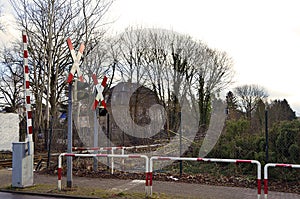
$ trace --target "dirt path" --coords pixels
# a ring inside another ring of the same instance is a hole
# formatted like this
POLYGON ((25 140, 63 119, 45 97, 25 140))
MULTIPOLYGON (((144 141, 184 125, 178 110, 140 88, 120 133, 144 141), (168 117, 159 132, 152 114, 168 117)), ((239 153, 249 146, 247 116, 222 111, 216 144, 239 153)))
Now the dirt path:
MULTIPOLYGON (((153 184, 153 192, 158 193, 162 193, 180 196, 184 196, 185 198, 189 198, 224 199, 248 199, 257 198, 257 190, 253 189, 233 187, 217 186, 195 184, 172 182, 155 181, 154 179, 153 184)), ((138 180, 129 180, 109 179, 97 178, 77 177, 73 177, 73 182, 74 186, 82 187, 94 186, 92 187, 99 188, 109 190, 119 190, 125 192, 144 192, 145 188, 145 184, 144 181, 138 180)), ((35 184, 57 184, 57 177, 48 175, 35 174, 34 179, 35 184)), ((290 193, 274 192, 269 192, 269 198, 276 199, 276 198, 285 199, 300 199, 300 195, 290 193)), ((0 170, 0 188, 11 184, 11 175, 12 171, 4 170, 0 170)), ((66 179, 64 176, 61 183, 64 185, 66 184, 66 179)), ((263 199, 263 192, 261 197, 263 199)))

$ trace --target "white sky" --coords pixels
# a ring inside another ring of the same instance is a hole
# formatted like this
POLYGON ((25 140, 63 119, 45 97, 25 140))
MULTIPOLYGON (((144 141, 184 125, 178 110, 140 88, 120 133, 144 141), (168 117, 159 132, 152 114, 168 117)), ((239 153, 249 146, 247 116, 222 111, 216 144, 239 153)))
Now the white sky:
POLYGON ((111 25, 111 29, 118 32, 122 31, 127 27, 131 25, 136 25, 146 27, 153 27, 169 29, 193 36, 195 39, 204 41, 208 46, 225 51, 234 59, 235 83, 232 87, 245 84, 257 84, 266 88, 269 94, 269 99, 286 99, 299 116, 300 114, 300 46, 300 0, 116 0, 110 11, 110 16, 117 21, 111 25))
POLYGON ((210 47, 219 49, 225 51, 234 59, 235 83, 232 87, 245 84, 257 84, 266 88, 269 94, 269 99, 287 99, 292 109, 296 111, 297 115, 300 115, 300 22, 300 0, 190 0, 117 0, 112 7, 113 16, 118 20, 111 26, 115 31, 121 31, 128 26, 133 25, 141 25, 147 27, 154 27, 170 29, 181 33, 188 34, 207 43, 210 47))

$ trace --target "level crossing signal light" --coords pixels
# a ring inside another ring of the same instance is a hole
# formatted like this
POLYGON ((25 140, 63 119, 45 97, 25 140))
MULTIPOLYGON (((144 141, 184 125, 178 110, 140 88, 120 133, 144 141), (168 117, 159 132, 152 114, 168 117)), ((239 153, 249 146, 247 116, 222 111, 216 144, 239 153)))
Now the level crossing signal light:
POLYGON ((98 115, 101 116, 106 116, 107 112, 106 107, 106 103, 103 95, 103 91, 105 88, 107 84, 107 79, 109 79, 105 76, 104 76, 102 81, 100 85, 95 74, 93 74, 92 78, 94 83, 95 89, 95 99, 93 104, 92 109, 96 111, 96 114, 98 111, 98 115), (98 107, 99 103, 100 105, 98 109, 98 107))
POLYGON ((106 108, 102 106, 101 105, 98 109, 98 112, 99 116, 106 116, 108 112, 106 108))

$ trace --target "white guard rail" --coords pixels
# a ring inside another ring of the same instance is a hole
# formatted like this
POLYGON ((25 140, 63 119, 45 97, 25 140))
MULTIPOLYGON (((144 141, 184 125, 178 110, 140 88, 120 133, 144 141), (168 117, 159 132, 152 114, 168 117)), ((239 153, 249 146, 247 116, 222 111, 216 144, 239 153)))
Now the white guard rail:
MULTIPOLYGON (((72 147, 72 150, 75 151, 96 151, 99 153, 101 153, 103 151, 111 151, 111 154, 114 155, 116 150, 121 150, 121 154, 123 155, 125 154, 125 150, 136 149, 149 148, 162 146, 162 144, 154 144, 152 145, 148 145, 130 146, 125 146, 107 147, 72 147)), ((114 159, 112 156, 111 161, 111 174, 115 173, 114 172, 114 159)), ((122 162, 123 168, 125 164, 125 163, 124 159, 123 157, 122 162)))
POLYGON ((264 198, 267 199, 268 197, 268 167, 276 167, 293 168, 300 168, 300 165, 294 164, 290 164, 274 163, 267 163, 264 167, 264 198))
POLYGON ((174 160, 191 161, 215 162, 232 163, 237 163, 235 164, 241 163, 245 163, 256 164, 257 166, 257 190, 258 188, 257 194, 257 198, 260 199, 261 193, 261 164, 259 161, 255 160, 243 160, 229 159, 225 159, 205 158, 197 158, 177 157, 161 157, 155 156, 150 158, 149 174, 148 174, 150 190, 150 196, 152 196, 152 187, 153 173, 152 175, 153 169, 153 161, 165 161, 169 160, 176 161, 174 160))
POLYGON ((67 153, 63 153, 59 155, 58 160, 58 190, 60 191, 62 188, 61 182, 62 178, 62 158, 63 156, 70 157, 100 157, 119 158, 144 158, 145 160, 145 173, 146 177, 145 182, 145 192, 147 197, 149 194, 149 159, 147 156, 143 155, 138 155, 134 154, 132 155, 108 154, 81 154, 67 153))

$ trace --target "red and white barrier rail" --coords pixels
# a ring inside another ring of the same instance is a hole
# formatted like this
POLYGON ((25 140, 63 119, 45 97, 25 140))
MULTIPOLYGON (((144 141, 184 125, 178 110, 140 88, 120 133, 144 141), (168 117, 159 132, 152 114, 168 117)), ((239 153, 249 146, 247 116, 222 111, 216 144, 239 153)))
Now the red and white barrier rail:
MULTIPOLYGON (((162 146, 162 144, 155 144, 151 145, 147 145, 131 146, 124 146, 108 147, 72 147, 72 150, 85 151, 83 150, 100 151, 105 151, 116 150, 120 150, 124 149, 122 150, 137 149, 144 148, 155 147, 162 146)), ((124 154, 123 152, 122 154, 124 154)))
POLYGON ((97 151, 105 151, 116 150, 120 150, 124 148, 125 147, 119 146, 117 147, 72 147, 72 150, 77 151, 75 150, 80 151, 86 150, 97 151))
POLYGON ((256 164, 257 166, 257 185, 258 191, 257 195, 258 199, 260 198, 261 194, 261 165, 259 161, 255 160, 243 160, 229 159, 225 159, 205 158, 197 158, 177 157, 161 157, 155 156, 150 158, 150 163, 148 176, 148 180, 150 188, 150 196, 152 196, 152 192, 153 170, 153 161, 165 161, 169 160, 173 161, 178 160, 187 161, 214 162, 233 163, 237 163, 235 164, 241 163, 245 163, 256 164))
POLYGON ((149 170, 149 158, 145 155, 135 155, 137 154, 129 155, 110 154, 81 154, 67 153, 63 153, 59 155, 58 160, 58 190, 60 191, 62 188, 61 184, 62 174, 62 158, 63 156, 70 157, 99 157, 118 158, 144 158, 145 160, 145 171, 146 177, 145 188, 145 192, 148 197, 149 193, 149 184, 148 180, 149 180, 148 176, 149 170))
MULTIPOLYGON (((121 154, 124 155, 124 147, 120 146, 118 147, 72 147, 72 150, 75 151, 94 151, 98 152, 105 151, 111 151, 111 155, 114 155, 114 151, 117 150, 121 150, 121 154)), ((115 173, 114 172, 114 160, 112 156, 111 161, 111 174, 115 173)), ((124 159, 122 159, 122 165, 124 165, 124 159)))
POLYGON ((163 146, 163 144, 154 144, 150 145, 140 145, 136 146, 124 147, 125 150, 134 149, 148 148, 155 147, 163 146))
MULTIPOLYGON (((94 151, 98 152, 105 151, 111 151, 111 154, 114 155, 114 151, 117 150, 121 150, 121 154, 124 155, 124 149, 125 151, 124 147, 120 146, 116 147, 72 147, 72 150, 75 151, 94 151)), ((115 159, 111 158, 111 174, 115 173, 114 172, 114 160, 115 159)), ((122 165, 124 165, 124 159, 122 159, 122 165)))
MULTIPOLYGON (((106 151, 111 151, 111 154, 115 154, 115 150, 121 150, 121 154, 123 155, 125 154, 125 150, 136 149, 147 148, 151 147, 155 147, 162 146, 162 144, 155 144, 151 145, 143 145, 126 147, 126 146, 108 147, 72 147, 72 150, 75 151, 99 151, 97 152, 106 151)), ((111 158, 111 174, 115 173, 114 172, 114 160, 115 159, 111 158)), ((124 167, 125 163, 124 159, 122 159, 122 160, 122 164, 124 167)))
POLYGON ((29 75, 28 57, 27 36, 26 31, 23 31, 22 33, 23 45, 24 55, 23 53, 24 59, 23 65, 24 71, 24 85, 25 97, 26 111, 27 127, 27 131, 28 141, 32 141, 32 113, 31 108, 30 93, 29 86, 30 88, 29 75))
POLYGON ((264 198, 267 199, 268 197, 268 167, 276 167, 293 168, 298 168, 299 170, 300 166, 300 165, 294 164, 290 164, 274 163, 267 163, 264 167, 264 198))
POLYGON ((23 56, 24 80, 25 101, 26 116, 27 126, 27 134, 28 150, 28 154, 31 155, 32 155, 34 151, 33 146, 33 140, 32 135, 33 131, 32 124, 32 112, 31 108, 30 91, 29 73, 28 58, 28 46, 27 42, 28 42, 26 31, 22 31, 23 51, 23 56))

